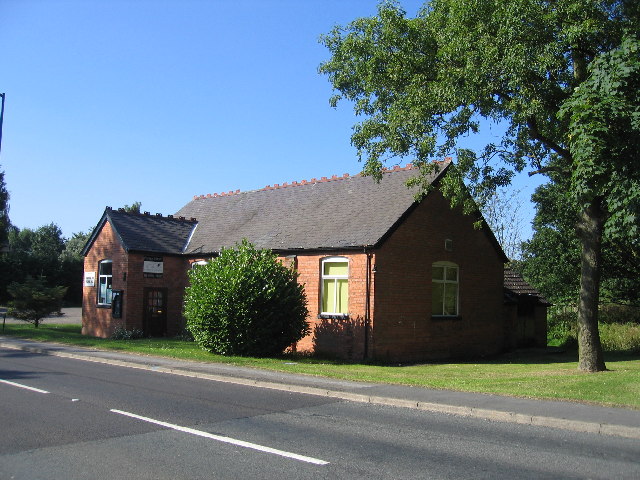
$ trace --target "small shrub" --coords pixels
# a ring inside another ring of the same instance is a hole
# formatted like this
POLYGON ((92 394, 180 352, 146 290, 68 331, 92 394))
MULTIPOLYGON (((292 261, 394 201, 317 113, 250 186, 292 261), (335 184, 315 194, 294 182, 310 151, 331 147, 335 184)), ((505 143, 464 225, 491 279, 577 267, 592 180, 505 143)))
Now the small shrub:
POLYGON ((144 334, 142 330, 137 329, 127 330, 121 325, 116 327, 110 338, 116 340, 131 340, 143 338, 144 334))
POLYGON ((633 353, 640 353, 640 324, 630 322, 625 324, 613 323, 599 323, 599 329, 602 346, 604 351, 621 351, 633 353))
POLYGON ((567 347, 577 345, 577 311, 562 309, 551 310, 548 319, 547 339, 549 344, 567 347))
POLYGON ((265 250, 258 250, 245 239, 234 248, 222 250, 220 256, 206 265, 198 266, 189 272, 191 285, 186 290, 184 310, 188 328, 197 343, 205 350, 222 355, 257 356, 271 356, 280 354, 289 346, 302 338, 308 333, 306 299, 303 286, 297 282, 297 273, 281 264, 272 252, 265 250))

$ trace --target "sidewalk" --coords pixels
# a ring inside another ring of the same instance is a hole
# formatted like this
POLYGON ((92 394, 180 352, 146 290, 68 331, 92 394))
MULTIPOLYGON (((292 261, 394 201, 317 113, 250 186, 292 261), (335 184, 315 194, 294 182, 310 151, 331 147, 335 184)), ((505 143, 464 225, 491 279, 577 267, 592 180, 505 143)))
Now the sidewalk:
POLYGON ((570 402, 534 400, 495 395, 480 394, 394 385, 354 382, 211 363, 185 361, 166 358, 97 350, 57 344, 36 342, 0 336, 0 347, 128 367, 206 379, 210 380, 335 398, 350 401, 408 408, 506 422, 559 428, 573 431, 640 439, 640 411, 628 409, 602 407, 570 402))

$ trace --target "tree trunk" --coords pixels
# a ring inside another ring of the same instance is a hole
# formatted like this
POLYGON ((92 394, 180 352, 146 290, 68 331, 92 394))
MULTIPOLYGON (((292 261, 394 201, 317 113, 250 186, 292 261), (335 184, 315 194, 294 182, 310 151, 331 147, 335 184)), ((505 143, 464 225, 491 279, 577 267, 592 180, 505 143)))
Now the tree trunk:
POLYGON ((582 246, 581 265, 580 296, 578 310, 578 322, 579 370, 587 372, 596 372, 606 370, 603 356, 598 327, 598 312, 601 263, 601 249, 602 233, 605 215, 601 205, 601 199, 595 199, 588 207, 583 210, 578 230, 582 246))

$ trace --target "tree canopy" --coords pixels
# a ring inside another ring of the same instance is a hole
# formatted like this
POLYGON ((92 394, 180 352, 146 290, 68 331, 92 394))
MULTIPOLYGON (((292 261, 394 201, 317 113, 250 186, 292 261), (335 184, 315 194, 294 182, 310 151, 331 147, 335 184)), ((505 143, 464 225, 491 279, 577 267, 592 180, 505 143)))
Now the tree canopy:
POLYGON ((605 370, 597 328, 602 229, 637 232, 640 188, 638 145, 640 130, 638 104, 640 5, 636 0, 509 0, 434 0, 426 4, 415 18, 408 18, 398 3, 390 1, 381 3, 376 17, 358 19, 323 36, 322 41, 332 56, 318 70, 327 75, 336 92, 330 103, 335 106, 342 98, 351 102, 361 121, 355 125, 351 138, 367 173, 379 178, 384 163, 409 155, 423 175, 438 167, 429 160, 453 154, 456 158, 458 175, 445 176, 441 189, 455 202, 462 202, 468 211, 475 208, 460 181, 461 177, 475 199, 487 198, 496 187, 508 185, 514 174, 526 169, 532 173, 565 178, 567 200, 580 212, 576 225, 581 248, 581 285, 579 309, 580 337, 580 369, 590 371, 605 370), (488 141, 480 151, 457 148, 459 140, 491 123, 506 124, 506 130, 499 142, 488 141))
POLYGON ((133 213, 140 213, 141 211, 141 207, 142 203, 138 201, 134 201, 131 205, 126 204, 123 208, 126 212, 133 213))

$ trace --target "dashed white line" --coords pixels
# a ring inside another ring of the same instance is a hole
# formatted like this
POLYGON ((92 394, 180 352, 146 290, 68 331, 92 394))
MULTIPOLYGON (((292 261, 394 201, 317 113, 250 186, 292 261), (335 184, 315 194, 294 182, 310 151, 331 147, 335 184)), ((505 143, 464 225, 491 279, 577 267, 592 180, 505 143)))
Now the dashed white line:
POLYGON ((318 465, 326 465, 330 462, 272 448, 228 437, 216 435, 206 432, 165 422, 147 417, 141 416, 136 414, 115 409, 109 411, 119 414, 158 425, 175 430, 226 443, 259 451, 318 465))
POLYGON ((6 380, 0 379, 0 383, 3 383, 11 385, 17 387, 40 393, 46 394, 50 392, 44 390, 18 383, 6 380))

